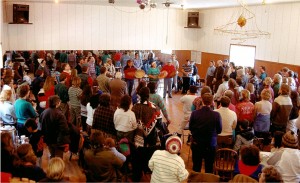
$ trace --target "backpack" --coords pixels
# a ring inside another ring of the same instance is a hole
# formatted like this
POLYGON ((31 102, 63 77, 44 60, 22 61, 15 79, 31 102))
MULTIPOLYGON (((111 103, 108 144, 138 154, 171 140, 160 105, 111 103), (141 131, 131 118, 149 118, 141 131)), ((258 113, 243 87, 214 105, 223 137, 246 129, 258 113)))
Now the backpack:
POLYGON ((130 155, 130 149, 129 142, 127 138, 123 138, 119 141, 118 145, 119 143, 118 147, 119 151, 125 156, 126 156, 126 157, 130 155))

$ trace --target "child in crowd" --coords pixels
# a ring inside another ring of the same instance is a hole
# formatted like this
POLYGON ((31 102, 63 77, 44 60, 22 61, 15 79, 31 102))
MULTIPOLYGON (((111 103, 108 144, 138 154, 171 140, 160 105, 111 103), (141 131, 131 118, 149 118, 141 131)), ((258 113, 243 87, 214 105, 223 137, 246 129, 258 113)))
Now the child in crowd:
POLYGON ((106 138, 105 143, 105 147, 112 152, 114 152, 112 153, 116 155, 115 156, 122 160, 123 164, 126 160, 126 157, 116 149, 116 145, 114 139, 110 138, 106 138))
POLYGON ((35 154, 38 158, 41 158, 43 154, 44 143, 43 142, 43 137, 42 133, 38 128, 36 120, 32 118, 30 118, 25 122, 25 126, 27 130, 30 134, 29 139, 29 143, 30 143, 35 154))
POLYGON ((252 128, 249 127, 249 121, 245 120, 238 122, 238 127, 240 131, 236 137, 236 141, 234 146, 234 150, 238 152, 242 145, 248 145, 253 144, 254 133, 252 128))

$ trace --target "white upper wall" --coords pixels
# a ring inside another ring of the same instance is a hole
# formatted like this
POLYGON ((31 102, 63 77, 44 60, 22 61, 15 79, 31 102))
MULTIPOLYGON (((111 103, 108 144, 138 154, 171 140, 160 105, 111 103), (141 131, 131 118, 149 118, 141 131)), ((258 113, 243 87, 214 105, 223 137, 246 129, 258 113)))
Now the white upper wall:
POLYGON ((187 24, 187 11, 173 9, 169 9, 169 14, 167 9, 146 9, 143 11, 136 7, 118 7, 83 4, 63 4, 32 2, 33 3, 18 2, 13 4, 28 4, 30 7, 29 22, 34 23, 29 25, 15 24, 6 24, 12 21, 12 3, 6 2, 4 5, 4 14, 6 14, 4 33, 5 46, 6 50, 97 50, 122 50, 131 49, 140 50, 147 49, 158 50, 162 49, 185 50, 193 50, 197 49, 198 43, 198 37, 200 29, 188 29, 184 28, 187 24))
MULTIPOLYGON (((281 4, 261 6, 252 6, 248 8, 256 15, 256 22, 259 29, 270 32, 272 36, 268 39, 251 39, 241 44, 246 45, 252 45, 256 46, 256 59, 296 65, 300 65, 300 3, 292 3, 288 4, 281 4)), ((200 10, 200 16, 202 29, 199 33, 199 44, 198 50, 205 52, 229 55, 230 44, 235 44, 239 42, 231 40, 232 36, 221 35, 214 32, 214 28, 229 23, 232 16, 238 12, 239 8, 224 8, 220 9, 216 9, 200 10)), ((254 26, 252 20, 249 19, 245 27, 250 26, 254 26)))

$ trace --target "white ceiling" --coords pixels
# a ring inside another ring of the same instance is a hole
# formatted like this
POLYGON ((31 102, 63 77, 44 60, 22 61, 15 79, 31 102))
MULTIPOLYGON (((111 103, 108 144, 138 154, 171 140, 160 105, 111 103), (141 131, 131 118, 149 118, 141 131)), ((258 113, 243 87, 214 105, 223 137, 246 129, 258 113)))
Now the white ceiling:
MULTIPOLYGON (((164 6, 165 5, 161 4, 167 1, 175 3, 171 5, 171 7, 176 8, 182 8, 182 4, 184 8, 191 9, 204 9, 211 8, 230 7, 238 5, 240 1, 245 3, 247 5, 258 5, 263 4, 264 1, 266 4, 285 3, 300 2, 300 0, 147 0, 151 2, 157 3, 157 8, 164 8, 164 6)), ((113 0, 116 2, 113 4, 109 4, 108 1, 110 0, 7 0, 5 1, 12 2, 36 2, 51 3, 57 1, 60 3, 90 4, 105 5, 123 6, 127 6, 131 7, 138 6, 137 1, 138 0, 113 0)))

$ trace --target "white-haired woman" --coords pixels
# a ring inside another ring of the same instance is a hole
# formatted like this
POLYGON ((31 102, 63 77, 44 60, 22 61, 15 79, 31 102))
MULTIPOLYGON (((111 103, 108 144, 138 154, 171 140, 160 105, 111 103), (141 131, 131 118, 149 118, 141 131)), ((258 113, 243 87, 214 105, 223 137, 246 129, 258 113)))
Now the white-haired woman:
POLYGON ((115 79, 112 80, 109 85, 110 85, 111 95, 111 103, 110 101, 111 106, 115 109, 120 105, 121 98, 126 94, 127 94, 127 86, 126 82, 122 80, 122 74, 121 72, 117 72, 115 76, 115 79))

